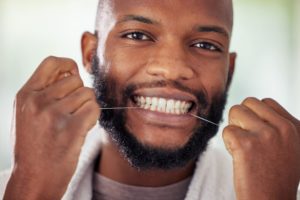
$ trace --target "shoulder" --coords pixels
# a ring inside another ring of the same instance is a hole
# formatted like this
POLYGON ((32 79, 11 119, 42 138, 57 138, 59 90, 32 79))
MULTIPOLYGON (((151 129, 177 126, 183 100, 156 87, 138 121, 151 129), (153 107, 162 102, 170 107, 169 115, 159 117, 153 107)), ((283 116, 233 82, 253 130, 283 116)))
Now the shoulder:
POLYGON ((1 171, 0 174, 0 196, 1 200, 3 198, 6 186, 11 174, 11 170, 4 170, 6 171, 1 171))

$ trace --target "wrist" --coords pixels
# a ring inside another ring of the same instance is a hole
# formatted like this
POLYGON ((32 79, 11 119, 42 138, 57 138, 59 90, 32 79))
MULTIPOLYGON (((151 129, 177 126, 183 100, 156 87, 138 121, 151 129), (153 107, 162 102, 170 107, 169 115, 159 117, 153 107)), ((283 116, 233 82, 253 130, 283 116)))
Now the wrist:
POLYGON ((53 196, 52 195, 49 191, 45 182, 42 182, 37 179, 37 173, 32 173, 29 171, 24 170, 19 168, 20 169, 15 168, 13 171, 7 184, 3 200, 13 200, 17 199, 28 200, 37 200, 44 199, 42 200, 53 199, 60 199, 53 196))
POLYGON ((33 186, 35 185, 31 179, 25 174, 20 173, 18 170, 13 170, 13 171, 7 184, 4 196, 4 200, 10 200, 23 198, 21 199, 25 200, 30 199, 34 200, 39 198, 40 196, 37 188, 33 186))

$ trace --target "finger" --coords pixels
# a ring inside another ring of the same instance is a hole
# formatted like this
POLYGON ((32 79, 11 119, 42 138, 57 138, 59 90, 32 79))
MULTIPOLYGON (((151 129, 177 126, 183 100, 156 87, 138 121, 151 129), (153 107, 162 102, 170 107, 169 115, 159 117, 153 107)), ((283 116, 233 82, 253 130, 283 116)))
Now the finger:
POLYGON ((56 82, 52 85, 43 90, 43 92, 48 95, 43 95, 48 97, 47 101, 48 100, 56 100, 64 98, 66 96, 79 88, 83 87, 83 82, 80 77, 79 75, 71 75, 56 82))
POLYGON ((226 148, 231 155, 233 155, 241 149, 242 149, 252 144, 249 143, 249 138, 253 136, 253 134, 237 126, 231 125, 229 125, 223 129, 222 137, 226 148))
POLYGON ((69 72, 65 72, 61 74, 60 74, 57 79, 58 80, 56 81, 61 80, 70 76, 72 75, 74 75, 69 72))
POLYGON ((293 123, 298 124, 300 123, 300 121, 289 113, 289 112, 278 103, 274 100, 270 98, 266 98, 261 101, 263 102, 269 106, 273 109, 280 115, 287 119, 292 121, 293 123))
POLYGON ((230 125, 234 125, 246 130, 249 131, 253 132, 258 133, 262 130, 266 129, 267 126, 269 126, 252 111, 250 109, 243 105, 236 105, 232 107, 229 112, 229 123, 230 125))
POLYGON ((100 115, 100 110, 98 105, 96 101, 92 100, 88 100, 90 101, 87 101, 78 109, 72 115, 74 118, 73 122, 75 123, 74 126, 79 126, 80 132, 84 133, 92 128, 96 123, 100 115), (79 124, 77 123, 80 122, 79 124))
POLYGON ((96 99, 95 94, 93 89, 85 87, 83 87, 76 89, 76 90, 64 98, 57 102, 56 106, 62 109, 64 113, 74 114, 80 107, 88 101, 92 101, 91 100, 96 102, 96 99))
POLYGON ((242 104, 248 108, 261 118, 262 120, 267 122, 278 130, 280 130, 282 123, 286 122, 287 120, 274 110, 273 109, 273 108, 269 106, 265 103, 255 98, 251 97, 244 100, 242 104))
POLYGON ((66 58, 60 58, 51 56, 51 57, 46 58, 38 67, 31 77, 27 82, 25 86, 32 90, 40 90, 45 88, 49 85, 58 80, 60 75, 65 73, 67 72, 71 74, 78 74, 78 69, 77 65, 73 60, 66 58))

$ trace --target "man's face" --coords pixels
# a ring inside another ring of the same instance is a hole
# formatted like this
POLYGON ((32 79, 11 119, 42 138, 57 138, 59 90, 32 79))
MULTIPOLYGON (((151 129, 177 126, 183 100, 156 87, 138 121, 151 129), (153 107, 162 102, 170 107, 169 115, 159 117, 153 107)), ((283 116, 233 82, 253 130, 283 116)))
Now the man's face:
POLYGON ((99 29, 98 35, 99 41, 97 50, 98 55, 95 59, 93 70, 98 100, 102 107, 141 107, 137 109, 130 109, 122 111, 102 111, 101 123, 116 141, 122 151, 132 164, 138 167, 153 167, 170 168, 157 164, 152 164, 143 165, 142 161, 133 161, 146 155, 142 154, 131 159, 131 151, 125 148, 133 148, 141 152, 148 151, 148 156, 161 156, 160 161, 170 158, 173 163, 176 158, 169 155, 178 153, 187 160, 177 165, 182 165, 205 149, 208 140, 217 132, 217 128, 193 117, 189 114, 196 114, 219 123, 221 117, 231 74, 229 69, 230 63, 229 45, 232 24, 231 19, 231 9, 228 3, 218 0, 191 0, 187 1, 179 0, 166 1, 134 0, 116 0, 106 4, 111 9, 106 9, 104 20, 98 19, 100 23, 108 25, 109 30, 99 29), (192 151, 193 155, 187 155, 185 151, 192 151))

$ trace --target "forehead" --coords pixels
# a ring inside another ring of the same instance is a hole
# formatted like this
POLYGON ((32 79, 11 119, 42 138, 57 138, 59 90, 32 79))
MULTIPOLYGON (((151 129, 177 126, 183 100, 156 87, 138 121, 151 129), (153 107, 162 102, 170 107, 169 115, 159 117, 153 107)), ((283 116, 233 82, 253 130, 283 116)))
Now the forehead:
POLYGON ((224 27, 231 34, 232 24, 232 9, 231 0, 110 0, 104 0, 110 3, 113 13, 117 18, 121 18, 125 15, 138 15, 148 17, 162 23, 162 24, 167 23, 175 24, 179 26, 181 24, 188 26, 192 25, 193 23, 209 25, 216 25, 224 27))

